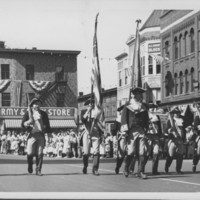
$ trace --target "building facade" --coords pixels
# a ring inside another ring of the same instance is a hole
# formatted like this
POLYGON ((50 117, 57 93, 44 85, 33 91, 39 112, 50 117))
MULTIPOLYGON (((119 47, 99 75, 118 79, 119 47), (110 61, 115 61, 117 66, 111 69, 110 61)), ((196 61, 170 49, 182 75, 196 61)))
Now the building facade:
POLYGON ((21 119, 31 99, 35 97, 40 97, 43 103, 43 109, 46 110, 49 115, 51 128, 73 128, 77 126, 75 122, 77 114, 77 70, 77 55, 81 52, 79 51, 39 50, 35 48, 31 49, 11 49, 5 48, 3 43, 0 44, 0 73, 1 77, 0 84, 0 104, 1 108, 0 115, 0 120, 1 126, 7 129, 20 128, 21 124, 21 119))
MULTIPOLYGON (((104 90, 102 91, 103 101, 103 105, 105 117, 106 134, 107 133, 111 133, 117 116, 117 88, 113 88, 111 89, 104 90)), ((81 92, 79 92, 78 101, 78 109, 79 123, 80 127, 82 125, 81 118, 81 114, 86 108, 86 106, 84 106, 85 101, 92 96, 91 95, 91 94, 82 95, 84 94, 81 92)))

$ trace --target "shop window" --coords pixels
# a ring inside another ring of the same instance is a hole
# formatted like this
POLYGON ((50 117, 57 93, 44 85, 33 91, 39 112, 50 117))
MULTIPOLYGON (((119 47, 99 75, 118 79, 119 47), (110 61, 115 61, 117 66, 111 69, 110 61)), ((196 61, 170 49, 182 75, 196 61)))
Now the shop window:
POLYGON ((32 65, 26 65, 26 80, 34 80, 34 66, 32 65))
POLYGON ((2 106, 11 106, 11 97, 10 93, 2 93, 2 106))
POLYGON ((10 79, 10 65, 8 64, 1 64, 1 79, 10 79))
POLYGON ((64 66, 56 66, 56 75, 55 73, 56 78, 55 76, 56 81, 61 82, 59 81, 64 81, 64 66))
POLYGON ((64 93, 57 93, 57 107, 64 107, 65 105, 64 97, 65 97, 64 93))

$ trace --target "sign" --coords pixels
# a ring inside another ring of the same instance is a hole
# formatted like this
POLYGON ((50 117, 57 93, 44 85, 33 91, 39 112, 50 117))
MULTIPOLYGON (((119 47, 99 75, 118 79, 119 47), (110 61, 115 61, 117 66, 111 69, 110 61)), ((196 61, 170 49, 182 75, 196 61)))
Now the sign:
POLYGON ((152 43, 148 45, 148 51, 149 53, 160 52, 160 43, 152 43))
MULTIPOLYGON (((60 108, 51 107, 45 108, 47 107, 42 107, 41 110, 43 110, 48 114, 49 118, 54 117, 70 118, 74 118, 75 116, 75 108, 59 107, 60 108)), ((27 110, 27 108, 19 107, 14 108, 12 107, 3 107, 1 108, 0 109, 0 118, 11 117, 23 117, 23 116, 27 110)))

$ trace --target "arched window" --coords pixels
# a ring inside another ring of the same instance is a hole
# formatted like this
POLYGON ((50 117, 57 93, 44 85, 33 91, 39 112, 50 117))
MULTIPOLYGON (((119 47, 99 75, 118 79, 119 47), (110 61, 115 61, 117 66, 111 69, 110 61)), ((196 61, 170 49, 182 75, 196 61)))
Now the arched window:
POLYGON ((183 94, 184 89, 183 91, 184 86, 183 75, 183 74, 181 71, 179 75, 180 81, 180 94, 183 94))
POLYGON ((184 35, 185 46, 184 44, 185 48, 185 55, 188 55, 190 53, 189 48, 189 41, 188 32, 186 31, 184 35))
POLYGON ((182 52, 183 54, 182 49, 182 33, 179 37, 179 56, 181 59, 182 56, 182 52))
POLYGON ((152 56, 149 56, 148 59, 148 63, 149 61, 148 66, 148 74, 153 74, 153 60, 152 56))
POLYGON ((191 53, 195 51, 195 47, 194 34, 194 29, 192 28, 191 27, 190 34, 191 48, 191 53))
POLYGON ((175 59, 178 59, 178 42, 177 37, 175 37, 174 42, 174 51, 175 59))
POLYGON ((169 94, 169 86, 168 75, 166 75, 165 78, 165 93, 166 97, 169 96, 170 92, 169 94))
POLYGON ((194 82, 194 68, 191 68, 191 92, 195 91, 194 90, 194 84, 193 86, 194 82))
POLYGON ((185 93, 188 93, 189 91, 189 85, 188 74, 188 70, 185 70, 185 93))
POLYGON ((178 77, 177 73, 175 73, 174 78, 175 92, 174 90, 175 95, 178 95, 178 77))

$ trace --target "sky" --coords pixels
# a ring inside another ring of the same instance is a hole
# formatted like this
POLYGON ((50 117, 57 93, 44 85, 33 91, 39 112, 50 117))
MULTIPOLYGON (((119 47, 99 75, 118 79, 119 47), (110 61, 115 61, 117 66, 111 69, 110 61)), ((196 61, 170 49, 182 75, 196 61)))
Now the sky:
POLYGON ((26 48, 30 49, 34 47, 38 49, 63 50, 69 50, 82 51, 77 58, 78 88, 78 92, 82 91, 86 94, 90 93, 90 81, 92 62, 93 41, 95 17, 99 12, 97 33, 99 57, 100 61, 100 68, 102 80, 102 87, 109 89, 117 86, 117 62, 115 57, 124 52, 128 52, 128 48, 126 42, 130 35, 135 34, 136 24, 137 19, 142 19, 141 28, 154 9, 193 9, 200 7, 200 3, 196 0, 192 0, 188 1, 184 0, 0 0, 0 41, 4 41, 7 48, 26 48))

